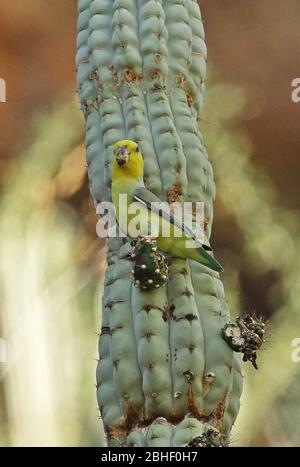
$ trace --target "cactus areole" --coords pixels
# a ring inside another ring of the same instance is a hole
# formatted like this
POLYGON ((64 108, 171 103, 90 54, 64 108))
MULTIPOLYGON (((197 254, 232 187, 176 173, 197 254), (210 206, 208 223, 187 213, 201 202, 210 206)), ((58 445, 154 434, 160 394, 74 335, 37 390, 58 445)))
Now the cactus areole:
MULTIPOLYGON (((231 319, 220 276, 197 262, 174 258, 168 265, 168 281, 158 280, 160 287, 143 290, 133 282, 144 280, 139 262, 135 265, 132 258, 133 246, 123 238, 110 238, 108 242, 107 263, 102 311, 102 329, 99 344, 100 357, 97 369, 97 397, 109 446, 222 446, 228 443, 231 429, 238 413, 242 382, 239 356, 223 338, 222 330, 231 319)), ((111 164, 114 143, 125 138, 138 143, 144 158, 144 179, 146 187, 167 202, 204 201, 206 234, 210 238, 215 190, 212 168, 207 156, 198 122, 202 108, 206 67, 206 50, 202 20, 197 0, 78 0, 77 77, 80 100, 86 123, 86 151, 91 194, 95 204, 111 200, 111 164)), ((148 261, 157 269, 166 267, 150 257, 148 261)))

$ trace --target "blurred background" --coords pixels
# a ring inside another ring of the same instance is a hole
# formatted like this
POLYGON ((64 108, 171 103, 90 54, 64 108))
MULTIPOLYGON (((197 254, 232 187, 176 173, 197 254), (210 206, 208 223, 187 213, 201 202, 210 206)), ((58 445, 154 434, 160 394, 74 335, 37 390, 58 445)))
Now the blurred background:
MULTIPOLYGON (((0 77, 6 81, 7 102, 0 104, 0 379, 0 446, 98 446, 104 443, 94 387, 103 271, 105 267, 105 248, 95 231, 97 218, 90 204, 83 143, 84 125, 77 98, 75 76, 76 4, 75 0, 24 0, 20 2, 0 1, 0 77)), ((202 0, 200 4, 205 23, 209 56, 209 71, 204 114, 201 125, 217 182, 213 244, 226 271, 224 278, 227 296, 233 315, 252 311, 269 321, 267 342, 258 357, 259 371, 254 370, 249 364, 244 364, 245 384, 241 410, 233 432, 232 446, 300 446, 300 362, 292 361, 293 340, 300 337, 300 236, 299 158, 300 138, 299 124, 300 106, 291 100, 292 80, 300 76, 300 0, 202 0)))

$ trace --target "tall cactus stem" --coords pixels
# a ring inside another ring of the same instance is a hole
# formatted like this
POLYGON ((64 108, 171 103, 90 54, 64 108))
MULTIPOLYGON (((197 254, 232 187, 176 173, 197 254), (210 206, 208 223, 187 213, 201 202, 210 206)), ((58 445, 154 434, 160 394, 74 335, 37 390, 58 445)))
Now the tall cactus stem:
MULTIPOLYGON (((152 287, 156 271, 165 268, 162 261, 158 266, 154 257, 144 264, 150 268, 149 287, 143 290, 138 286, 144 278, 131 259, 132 246, 128 240, 112 238, 108 240, 107 262, 102 309, 102 328, 99 345, 100 358, 97 369, 97 397, 109 446, 221 446, 226 444, 239 409, 242 380, 239 357, 223 338, 222 330, 231 321, 222 283, 218 274, 195 262, 172 258, 168 267, 168 277, 159 282, 160 287, 152 287)), ((204 202, 206 234, 210 238, 215 192, 213 173, 198 124, 203 103, 206 57, 203 24, 197 0, 78 0, 77 79, 81 105, 86 121, 86 153, 91 194, 95 205, 111 199, 111 164, 114 144, 123 138, 138 142, 145 161, 144 180, 147 187, 163 200, 170 202, 199 201, 204 202)))

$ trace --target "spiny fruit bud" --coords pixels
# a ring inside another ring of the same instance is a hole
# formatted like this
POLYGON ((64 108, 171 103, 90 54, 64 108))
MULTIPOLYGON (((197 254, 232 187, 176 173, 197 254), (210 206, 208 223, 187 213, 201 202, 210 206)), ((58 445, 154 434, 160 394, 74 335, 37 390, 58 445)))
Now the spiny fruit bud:
POLYGON ((209 427, 202 435, 197 437, 193 439, 188 443, 187 447, 225 447, 225 445, 224 436, 216 429, 212 427, 209 427))
POLYGON ((239 352, 243 354, 243 361, 249 361, 253 364, 254 368, 259 369, 256 362, 257 356, 256 352, 260 349, 265 340, 265 325, 262 321, 256 320, 252 315, 246 315, 244 318, 238 317, 235 323, 232 322, 225 325, 222 331, 223 338, 235 352, 239 352))
POLYGON ((153 290, 165 285, 168 277, 168 267, 166 263, 165 258, 162 254, 157 251, 156 241, 140 237, 139 239, 132 242, 134 248, 131 257, 135 259, 135 264, 132 270, 134 281, 134 285, 141 288, 143 290, 153 290))

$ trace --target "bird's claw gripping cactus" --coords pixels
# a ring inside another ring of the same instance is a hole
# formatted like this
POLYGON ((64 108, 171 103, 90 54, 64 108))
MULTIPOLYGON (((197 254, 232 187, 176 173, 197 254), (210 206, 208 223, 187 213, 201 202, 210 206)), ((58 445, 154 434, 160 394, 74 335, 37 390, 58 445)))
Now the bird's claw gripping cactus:
POLYGON ((168 276, 168 267, 164 256, 157 251, 156 241, 149 238, 140 238, 132 242, 134 248, 131 256, 135 262, 132 272, 135 286, 148 291, 159 288, 166 284, 168 276))
MULTIPOLYGON (((144 180, 146 187, 168 203, 187 201, 204 203, 205 233, 209 240, 211 231, 215 190, 212 168, 207 156, 198 122, 202 106, 206 65, 206 50, 202 20, 197 0, 78 0, 79 15, 78 21, 77 77, 81 105, 86 121, 86 149, 91 194, 95 204, 111 200, 111 165, 114 143, 124 139, 129 139, 138 143, 144 158, 144 180)), ((193 261, 174 258, 169 266, 168 280, 165 286, 146 293, 134 287, 131 272, 133 263, 128 254, 132 246, 115 237, 108 240, 108 251, 102 312, 102 330, 99 343, 100 358, 97 369, 97 397, 109 445, 162 446, 186 446, 189 442, 203 434, 208 423, 219 431, 227 441, 238 412, 242 383, 239 356, 230 348, 222 337, 221 329, 231 320, 222 284, 217 273, 193 261)))
POLYGON ((250 361, 255 369, 259 369, 256 362, 257 358, 257 350, 259 350, 265 341, 265 324, 260 320, 256 320, 252 315, 247 315, 243 318, 239 316, 235 322, 228 323, 223 327, 222 333, 225 340, 235 352, 239 352, 243 354, 243 361, 250 361))

